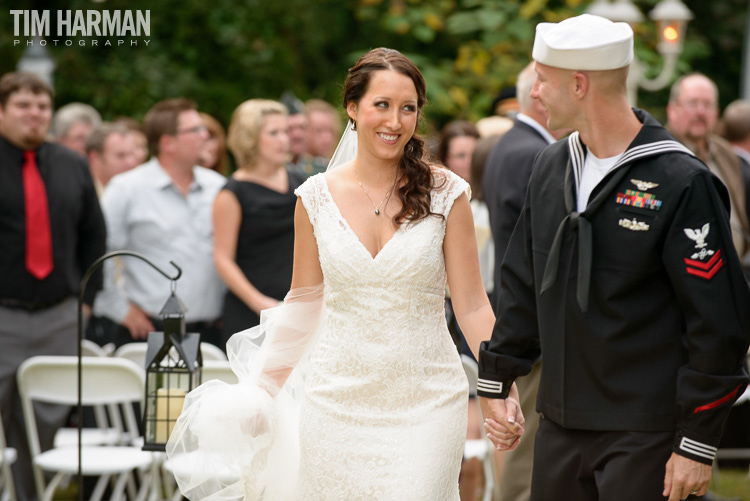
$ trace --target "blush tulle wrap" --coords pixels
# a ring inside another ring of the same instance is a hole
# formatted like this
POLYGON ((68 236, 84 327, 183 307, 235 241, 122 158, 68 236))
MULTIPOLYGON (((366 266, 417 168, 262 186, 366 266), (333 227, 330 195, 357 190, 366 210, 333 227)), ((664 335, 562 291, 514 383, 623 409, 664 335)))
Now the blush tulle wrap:
POLYGON ((171 469, 181 492, 191 500, 210 500, 215 501, 251 499, 279 500, 293 499, 299 459, 298 428, 299 404, 302 394, 305 355, 316 338, 323 315, 323 284, 317 287, 292 290, 279 307, 262 311, 261 325, 233 335, 226 346, 231 367, 239 381, 236 385, 212 379, 187 394, 183 410, 168 441, 166 451, 171 469), (278 385, 288 374, 289 378, 281 390, 278 385))

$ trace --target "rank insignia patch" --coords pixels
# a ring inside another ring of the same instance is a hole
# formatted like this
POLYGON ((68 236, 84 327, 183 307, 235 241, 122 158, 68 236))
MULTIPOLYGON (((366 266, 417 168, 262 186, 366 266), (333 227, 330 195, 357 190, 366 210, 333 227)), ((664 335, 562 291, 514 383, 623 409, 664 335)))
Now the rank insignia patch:
MULTIPOLYGON (((685 235, 692 240, 696 242, 695 248, 702 249, 707 246, 705 240, 710 230, 710 223, 705 223, 701 229, 696 229, 684 228, 685 235)), ((693 258, 697 257, 694 254, 693 258)))
POLYGON ((649 190, 649 189, 658 187, 660 185, 659 184, 646 181, 643 181, 635 179, 631 179, 630 181, 637 186, 638 190, 645 191, 649 190))
POLYGON ((684 259, 687 273, 704 279, 709 280, 723 267, 723 261, 720 250, 717 250, 711 259, 704 263, 705 262, 687 258, 684 259))
POLYGON ((655 196, 652 194, 627 189, 624 193, 617 193, 616 202, 624 205, 639 208, 644 208, 658 211, 662 204, 662 200, 657 200, 655 196))
POLYGON ((684 228, 684 233, 689 239, 695 242, 695 249, 701 249, 694 253, 688 258, 684 258, 687 273, 704 279, 709 280, 723 267, 723 261, 720 250, 715 251, 707 248, 708 244, 705 241, 710 231, 710 223, 706 223, 699 229, 684 228), (713 256, 706 262, 702 261, 708 256, 713 256))

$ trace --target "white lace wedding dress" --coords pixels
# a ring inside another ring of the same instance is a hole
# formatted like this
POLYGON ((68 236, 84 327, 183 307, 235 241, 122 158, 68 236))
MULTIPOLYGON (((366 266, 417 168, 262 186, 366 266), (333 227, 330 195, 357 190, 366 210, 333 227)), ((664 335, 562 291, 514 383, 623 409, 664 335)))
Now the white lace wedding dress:
MULTIPOLYGON (((467 381, 459 357, 446 327, 444 304, 446 277, 443 248, 446 220, 432 216, 412 225, 403 225, 373 259, 339 212, 322 174, 311 178, 297 190, 313 225, 324 279, 327 317, 310 358, 300 419, 300 499, 354 500, 458 500, 458 478, 466 430, 467 381)), ((432 211, 447 217, 455 199, 469 188, 465 181, 445 169, 436 174, 446 179, 432 194, 432 211)))
MULTIPOLYGON (((298 425, 287 407, 290 382, 273 401, 257 386, 259 361, 241 345, 251 345, 244 332, 234 335, 228 346, 230 361, 241 383, 234 385, 212 380, 190 393, 167 448, 181 491, 191 499, 244 500, 392 500, 457 501, 459 473, 466 430, 468 385, 459 356, 447 329, 444 310, 446 275, 443 250, 446 220, 456 198, 469 189, 466 181, 443 169, 436 171, 437 186, 432 193, 431 210, 446 217, 429 216, 415 224, 404 224, 374 258, 365 248, 340 213, 328 189, 324 174, 313 176, 297 189, 314 228, 324 280, 323 297, 325 315, 307 362, 298 425), (261 412, 273 423, 271 431, 256 438, 248 435, 245 416, 261 412), (291 442, 299 434, 299 445, 291 442)), ((288 299, 278 311, 279 318, 290 311, 288 299)), ((306 319, 312 315, 304 310, 294 313, 306 319)))

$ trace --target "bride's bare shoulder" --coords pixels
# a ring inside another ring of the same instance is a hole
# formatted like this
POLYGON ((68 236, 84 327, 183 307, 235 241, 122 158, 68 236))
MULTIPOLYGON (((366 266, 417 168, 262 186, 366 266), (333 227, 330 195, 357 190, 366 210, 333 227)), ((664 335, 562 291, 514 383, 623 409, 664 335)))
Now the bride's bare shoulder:
POLYGON ((335 191, 338 188, 349 183, 353 175, 353 161, 349 161, 325 172, 323 175, 328 186, 335 191))

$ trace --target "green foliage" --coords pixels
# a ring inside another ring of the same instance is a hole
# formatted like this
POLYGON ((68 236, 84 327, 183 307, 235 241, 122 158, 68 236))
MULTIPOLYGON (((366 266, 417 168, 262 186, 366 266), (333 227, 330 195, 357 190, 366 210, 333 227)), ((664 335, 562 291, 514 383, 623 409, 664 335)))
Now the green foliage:
MULTIPOLYGON (((227 124, 234 108, 246 99, 260 97, 276 99, 288 89, 304 100, 315 96, 339 105, 345 72, 361 54, 374 47, 385 46, 397 49, 416 61, 428 83, 428 119, 436 126, 456 118, 475 120, 489 114, 490 103, 503 86, 513 85, 517 74, 530 60, 535 24, 544 21, 554 22, 583 11, 588 0, 315 0, 241 0, 163 0, 156 2, 113 0, 95 4, 89 0, 5 0, 0 19, 0 71, 11 71, 23 52, 26 40, 15 46, 9 9, 78 9, 150 9, 151 32, 147 46, 142 38, 125 39, 125 46, 91 47, 90 39, 74 38, 72 47, 65 47, 63 36, 59 45, 47 47, 57 64, 55 79, 58 106, 74 100, 88 102, 101 110, 106 119, 125 114, 139 118, 158 100, 179 95, 195 99, 200 108, 227 124)), ((696 15, 688 29, 688 39, 678 70, 700 69, 718 81, 723 105, 737 96, 747 0, 714 2, 683 0, 696 15)), ((656 74, 662 62, 655 50, 656 35, 653 23, 647 22, 637 27, 637 54, 656 74)), ((666 91, 651 93, 640 92, 640 103, 657 114, 666 101, 666 91)), ((658 0, 633 0, 645 14, 658 0)))

